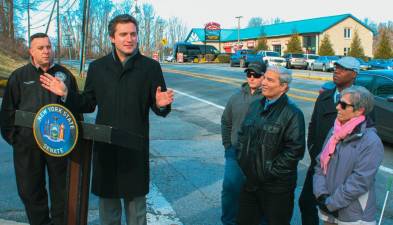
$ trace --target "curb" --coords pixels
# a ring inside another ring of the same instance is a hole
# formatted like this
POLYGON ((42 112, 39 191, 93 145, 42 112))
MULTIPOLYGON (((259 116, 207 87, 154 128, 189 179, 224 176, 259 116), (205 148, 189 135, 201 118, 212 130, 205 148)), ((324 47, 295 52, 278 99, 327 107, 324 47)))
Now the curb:
POLYGON ((302 79, 315 80, 330 81, 333 79, 330 77, 326 77, 318 76, 310 75, 294 74, 293 77, 302 79))

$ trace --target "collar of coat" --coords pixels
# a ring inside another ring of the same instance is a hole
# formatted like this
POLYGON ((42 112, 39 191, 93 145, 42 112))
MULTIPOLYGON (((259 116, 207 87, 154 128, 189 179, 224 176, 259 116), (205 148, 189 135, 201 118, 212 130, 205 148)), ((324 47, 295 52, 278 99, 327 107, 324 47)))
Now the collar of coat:
MULTIPOLYGON (((251 90, 249 86, 248 82, 244 82, 241 87, 242 87, 242 91, 245 93, 246 93, 251 96, 251 90)), ((254 93, 253 92, 252 96, 258 95, 261 95, 262 92, 261 87, 257 89, 256 89, 254 93)))
POLYGON ((289 103, 289 99, 285 92, 276 100, 276 101, 271 104, 265 109, 264 109, 266 102, 266 97, 263 97, 261 100, 262 110, 263 108, 264 110, 261 112, 264 113, 270 111, 271 111, 272 108, 283 106, 287 105, 289 103))
POLYGON ((132 52, 130 56, 126 57, 126 58, 122 63, 120 60, 116 52, 115 48, 113 48, 112 53, 113 60, 114 60, 116 64, 120 65, 123 70, 126 70, 132 68, 134 64, 135 60, 140 54, 139 49, 137 48, 132 52))

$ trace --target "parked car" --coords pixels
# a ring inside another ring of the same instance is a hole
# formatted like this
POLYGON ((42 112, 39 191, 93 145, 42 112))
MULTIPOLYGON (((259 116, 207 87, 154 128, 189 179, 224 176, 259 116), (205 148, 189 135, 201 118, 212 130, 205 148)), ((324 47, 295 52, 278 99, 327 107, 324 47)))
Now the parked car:
POLYGON ((168 55, 170 56, 165 57, 164 61, 169 62, 174 62, 175 60, 174 56, 172 55, 168 55))
POLYGON ((299 68, 306 69, 307 67, 307 63, 305 57, 304 59, 304 54, 298 53, 287 53, 282 56, 286 59, 287 67, 287 68, 291 69, 292 68, 299 68))
POLYGON ((310 70, 311 68, 311 64, 315 62, 315 61, 319 56, 320 55, 312 54, 304 54, 305 61, 307 62, 307 69, 310 70))
POLYGON ((254 62, 261 61, 261 57, 256 54, 255 53, 253 50, 249 50, 246 49, 242 50, 238 50, 233 54, 231 55, 230 60, 230 66, 232 67, 238 65, 242 68, 247 67, 250 63, 254 62))
POLYGON ((383 69, 389 69, 389 70, 393 69, 393 60, 391 59, 372 59, 374 60, 370 60, 369 65, 370 65, 370 69, 374 70, 383 69))
POLYGON ((363 70, 369 70, 371 67, 369 63, 364 61, 364 60, 360 58, 355 58, 359 61, 360 65, 360 69, 363 70))
POLYGON ((330 71, 332 71, 334 68, 334 63, 339 60, 339 57, 337 56, 319 56, 311 65, 311 70, 321 70, 325 72, 330 71))
MULTIPOLYGON (((369 90, 374 96, 375 103, 374 110, 370 114, 375 123, 378 133, 382 140, 386 142, 393 143, 393 76, 393 70, 370 70, 366 71, 361 71, 357 76, 355 81, 355 85, 363 86, 369 90)), ((322 85, 320 92, 322 92, 326 90, 335 88, 335 84, 331 81, 329 81, 322 85)))
POLYGON ((278 52, 270 51, 266 51, 262 50, 258 52, 257 55, 261 57, 261 59, 267 66, 270 65, 274 65, 281 66, 285 67, 286 66, 286 62, 285 58, 281 57, 279 53, 278 52))

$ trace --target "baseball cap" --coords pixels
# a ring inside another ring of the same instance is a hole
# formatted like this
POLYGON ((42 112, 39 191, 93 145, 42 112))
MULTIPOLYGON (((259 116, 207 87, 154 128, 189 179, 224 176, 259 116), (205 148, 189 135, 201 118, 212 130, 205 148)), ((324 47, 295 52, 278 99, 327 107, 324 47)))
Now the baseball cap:
POLYGON ((337 65, 341 65, 340 66, 350 70, 352 70, 358 73, 360 68, 360 64, 358 60, 356 58, 347 56, 340 59, 336 62, 333 64, 337 65))
POLYGON ((265 63, 257 62, 253 62, 255 63, 250 63, 247 69, 244 70, 245 73, 246 71, 246 73, 250 71, 252 71, 258 74, 264 74, 266 71, 266 65, 265 63))

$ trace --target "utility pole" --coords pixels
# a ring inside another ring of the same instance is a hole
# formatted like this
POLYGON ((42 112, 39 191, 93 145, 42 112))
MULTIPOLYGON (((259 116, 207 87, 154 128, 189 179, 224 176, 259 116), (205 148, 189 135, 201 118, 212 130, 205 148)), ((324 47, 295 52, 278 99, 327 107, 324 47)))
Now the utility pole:
POLYGON ((83 77, 85 61, 85 52, 86 39, 88 31, 89 12, 89 10, 90 0, 84 0, 83 16, 82 29, 81 45, 80 56, 80 67, 79 76, 83 77))
POLYGON ((240 19, 244 17, 242 16, 238 16, 234 18, 238 19, 238 38, 237 45, 239 49, 240 43, 240 19))
POLYGON ((52 19, 52 17, 56 3, 57 3, 57 0, 55 0, 53 5, 51 13, 49 19, 46 29, 45 34, 49 33, 48 32, 48 28, 49 30, 50 23, 52 19))
POLYGON ((28 37, 27 37, 29 49, 30 47, 30 25, 31 27, 30 22, 30 0, 28 0, 27 3, 27 9, 28 25, 28 37))
POLYGON ((61 52, 61 34, 60 30, 61 32, 60 21, 60 13, 59 0, 57 0, 57 49, 56 53, 57 53, 58 64, 62 63, 61 62, 61 58, 60 60, 61 54, 60 54, 61 52))

